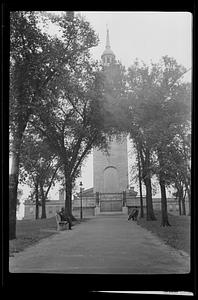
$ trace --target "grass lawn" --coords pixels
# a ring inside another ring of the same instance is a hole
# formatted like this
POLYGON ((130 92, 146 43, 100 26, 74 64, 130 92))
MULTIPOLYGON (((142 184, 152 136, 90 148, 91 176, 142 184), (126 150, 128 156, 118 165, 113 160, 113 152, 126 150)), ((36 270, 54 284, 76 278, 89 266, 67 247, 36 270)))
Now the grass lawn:
MULTIPOLYGON (((37 242, 42 239, 58 233, 57 228, 55 217, 52 217, 52 218, 32 220, 17 220, 16 227, 16 239, 9 241, 9 254, 10 256, 17 252, 23 251, 25 248, 36 243, 37 242)), ((79 221, 75 221, 72 225, 76 225, 79 221)))
POLYGON ((161 222, 161 212, 159 211, 155 211, 155 215, 157 219, 156 221, 146 221, 146 216, 142 218, 137 221, 137 224, 145 228, 150 231, 156 235, 168 244, 177 249, 182 250, 190 254, 190 216, 181 216, 173 215, 169 214, 169 223, 172 225, 169 227, 164 227, 160 226, 161 222))
POLYGON ((17 238, 13 240, 9 241, 9 252, 11 256, 14 252, 19 252, 23 250, 28 246, 33 244, 44 238, 56 233, 56 222, 55 217, 51 217, 53 218, 44 219, 32 220, 17 220, 16 227, 16 234, 17 238))

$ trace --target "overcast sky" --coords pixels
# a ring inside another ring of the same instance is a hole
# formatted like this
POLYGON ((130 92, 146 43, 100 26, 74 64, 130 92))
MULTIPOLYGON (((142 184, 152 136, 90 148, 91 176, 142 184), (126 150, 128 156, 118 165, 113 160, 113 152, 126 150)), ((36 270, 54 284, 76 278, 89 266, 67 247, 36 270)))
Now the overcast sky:
POLYGON ((151 61, 157 61, 164 55, 168 55, 173 57, 187 68, 191 67, 192 35, 192 15, 188 12, 79 12, 88 20, 95 31, 99 36, 100 41, 98 46, 93 49, 92 51, 94 58, 99 59, 105 47, 106 35, 106 26, 108 26, 110 34, 110 39, 111 47, 115 54, 117 59, 121 61, 126 67, 130 66, 136 58, 144 61, 148 63, 151 61))

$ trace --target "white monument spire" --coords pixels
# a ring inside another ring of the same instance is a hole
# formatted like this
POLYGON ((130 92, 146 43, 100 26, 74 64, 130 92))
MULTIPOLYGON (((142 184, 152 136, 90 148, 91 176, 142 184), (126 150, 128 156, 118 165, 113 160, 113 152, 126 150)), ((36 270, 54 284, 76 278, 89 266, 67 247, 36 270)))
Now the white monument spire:
POLYGON ((110 44, 110 39, 109 30, 107 24, 106 25, 107 31, 106 38, 106 42, 105 49, 101 57, 103 64, 104 65, 106 66, 115 61, 115 55, 111 49, 110 44))

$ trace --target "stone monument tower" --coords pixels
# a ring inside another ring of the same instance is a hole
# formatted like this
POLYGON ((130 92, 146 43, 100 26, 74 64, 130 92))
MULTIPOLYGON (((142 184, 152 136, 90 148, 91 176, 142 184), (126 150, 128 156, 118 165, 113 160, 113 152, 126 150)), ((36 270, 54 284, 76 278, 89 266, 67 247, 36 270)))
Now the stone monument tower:
MULTIPOLYGON (((109 155, 99 150, 93 150, 93 190, 95 194, 97 192, 102 193, 121 193, 128 188, 128 165, 127 142, 127 137, 123 137, 119 140, 115 138, 110 141, 109 148, 109 155)), ((111 49, 110 44, 109 34, 109 30, 107 28, 106 45, 104 52, 103 52, 101 57, 104 68, 109 68, 113 65, 116 64, 115 55, 111 49)))

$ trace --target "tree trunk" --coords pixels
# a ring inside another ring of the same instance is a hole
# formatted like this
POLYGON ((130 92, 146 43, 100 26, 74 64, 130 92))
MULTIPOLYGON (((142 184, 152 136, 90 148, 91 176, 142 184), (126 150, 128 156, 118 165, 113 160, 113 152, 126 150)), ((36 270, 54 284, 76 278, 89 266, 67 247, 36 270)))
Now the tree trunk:
POLYGON ((190 189, 187 189, 188 199, 189 207, 189 211, 188 215, 191 216, 191 194, 190 189))
POLYGON ((149 149, 146 149, 145 153, 145 157, 144 159, 142 151, 139 152, 142 166, 142 176, 146 189, 146 208, 147 220, 156 220, 156 219, 153 208, 152 197, 152 189, 150 173, 150 153, 149 149))
POLYGON ((66 166, 64 171, 65 181, 65 212, 68 217, 71 216, 71 196, 72 186, 70 178, 68 172, 67 174, 66 166))
POLYGON ((182 200, 182 215, 186 215, 186 210, 185 201, 185 197, 183 197, 182 200))
POLYGON ((183 214, 182 213, 181 208, 181 193, 180 189, 181 191, 181 186, 178 180, 175 181, 176 194, 175 192, 176 198, 176 202, 177 200, 179 211, 179 215, 183 214))
POLYGON ((9 176, 9 240, 15 239, 16 237, 16 220, 17 202, 17 198, 18 180, 19 170, 19 166, 20 150, 19 152, 20 147, 19 147, 21 142, 22 134, 19 139, 16 138, 13 142, 12 161, 11 172, 9 176))
POLYGON ((142 185, 140 182, 140 210, 141 208, 140 217, 143 218, 144 218, 144 209, 143 204, 142 189, 142 185))
POLYGON ((146 201, 147 217, 147 221, 151 221, 156 220, 156 219, 153 208, 152 197, 152 190, 151 179, 149 178, 147 178, 143 181, 145 182, 146 190, 146 201))
POLYGON ((13 133, 12 150, 12 163, 11 172, 9 178, 10 182, 9 183, 9 239, 11 240, 16 238, 16 221, 17 199, 18 179, 19 173, 20 151, 21 147, 22 139, 28 120, 29 116, 28 112, 24 117, 24 111, 20 109, 20 113, 17 117, 15 129, 15 132, 13 133), (22 111, 22 117, 20 114, 22 111))
POLYGON ((72 221, 77 221, 77 219, 73 216, 72 211, 72 187, 70 190, 70 210, 71 214, 70 212, 70 217, 72 221))
POLYGON ((181 204, 181 198, 179 194, 178 196, 178 200, 179 212, 180 217, 182 215, 181 204))
POLYGON ((187 194, 188 200, 189 210, 188 214, 190 217, 191 213, 191 197, 190 184, 190 180, 186 181, 188 180, 185 180, 185 187, 187 194))
MULTIPOLYGON (((71 215, 70 206, 70 186, 67 180, 65 184, 65 213, 69 216, 71 215)), ((66 178, 64 179, 66 180, 66 178)))
POLYGON ((183 193, 183 188, 182 186, 181 192, 181 196, 182 210, 182 215, 186 215, 185 199, 185 195, 183 193))
POLYGON ((143 200, 142 193, 142 178, 141 171, 140 156, 138 151, 138 165, 139 177, 138 175, 139 179, 139 183, 140 197, 140 207, 141 211, 140 214, 140 218, 143 218, 144 216, 143 200))
POLYGON ((185 182, 185 185, 187 193, 188 201, 189 211, 188 215, 191 215, 191 178, 189 178, 187 184, 185 182))
POLYGON ((166 190, 165 185, 165 181, 162 179, 161 178, 159 184, 160 182, 161 196, 161 226, 171 226, 168 219, 167 205, 166 190))
POLYGON ((46 219, 46 198, 44 194, 43 186, 41 185, 40 184, 41 198, 41 208, 42 210, 41 215, 41 219, 46 219))
POLYGON ((183 188, 181 184, 179 184, 177 188, 178 190, 178 197, 179 211, 179 212, 180 217, 183 213, 183 202, 182 204, 183 200, 183 188))
POLYGON ((68 216, 71 221, 76 221, 76 218, 73 216, 72 211, 72 180, 70 176, 67 171, 67 167, 66 166, 64 171, 65 181, 65 212, 67 216, 68 216))
POLYGON ((16 218, 17 200, 17 193, 18 179, 18 175, 16 174, 10 174, 9 179, 9 240, 15 239, 16 237, 16 218))
POLYGON ((159 173, 159 181, 161 192, 161 226, 171 226, 168 219, 167 204, 166 190, 165 183, 166 183, 165 178, 166 178, 164 173, 166 169, 166 165, 164 161, 164 154, 162 150, 164 150, 164 148, 160 149, 159 147, 158 152, 158 158, 160 169, 161 169, 159 173))
POLYGON ((36 183, 35 186, 35 219, 39 219, 39 195, 38 197, 39 192, 38 187, 38 183, 36 183))

